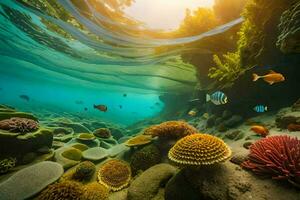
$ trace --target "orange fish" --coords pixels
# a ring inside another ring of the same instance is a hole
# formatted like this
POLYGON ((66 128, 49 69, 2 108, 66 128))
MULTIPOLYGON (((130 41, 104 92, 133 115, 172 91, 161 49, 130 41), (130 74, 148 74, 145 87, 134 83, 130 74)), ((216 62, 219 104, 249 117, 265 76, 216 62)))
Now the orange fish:
POLYGON ((257 81, 257 80, 262 78, 263 80, 271 85, 275 83, 276 83, 280 82, 285 81, 285 77, 281 74, 273 71, 271 69, 270 72, 267 74, 263 76, 260 76, 254 73, 253 76, 253 81, 257 81))
POLYGON ((266 137, 269 133, 269 130, 263 126, 255 125, 253 126, 252 126, 250 130, 251 130, 256 133, 262 136, 262 137, 266 137))
POLYGON ((95 105, 93 106, 96 110, 97 109, 103 112, 107 112, 108 109, 106 105, 95 105))

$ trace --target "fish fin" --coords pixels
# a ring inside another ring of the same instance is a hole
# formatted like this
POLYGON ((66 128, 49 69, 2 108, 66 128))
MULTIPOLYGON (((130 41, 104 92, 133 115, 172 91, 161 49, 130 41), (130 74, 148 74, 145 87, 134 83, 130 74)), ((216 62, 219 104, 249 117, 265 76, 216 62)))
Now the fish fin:
POLYGON ((206 94, 206 102, 208 102, 212 99, 211 98, 209 94, 206 94))
POLYGON ((265 111, 268 111, 268 107, 266 105, 265 107, 265 111))
POLYGON ((272 81, 267 82, 271 85, 272 85, 276 82, 272 81))
POLYGON ((271 70, 268 72, 271 74, 277 74, 275 71, 271 70))
POLYGON ((260 76, 255 73, 253 73, 253 82, 257 81, 260 77, 260 76))

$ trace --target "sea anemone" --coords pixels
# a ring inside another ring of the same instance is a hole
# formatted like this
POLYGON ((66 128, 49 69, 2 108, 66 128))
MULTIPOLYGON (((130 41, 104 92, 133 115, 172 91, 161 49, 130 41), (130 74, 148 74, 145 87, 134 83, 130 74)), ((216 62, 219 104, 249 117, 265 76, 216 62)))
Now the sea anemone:
POLYGON ((76 180, 87 180, 91 178, 95 172, 96 170, 95 164, 89 161, 84 161, 76 166, 75 171, 73 174, 72 178, 76 180))
POLYGON ((16 163, 17 160, 14 158, 11 157, 7 158, 0 160, 0 174, 2 174, 6 173, 11 169, 14 167, 15 167, 16 163))
POLYGON ((214 136, 207 134, 192 134, 181 139, 171 148, 168 154, 169 159, 174 162, 181 165, 186 166, 195 166, 210 165, 218 163, 227 160, 231 155, 231 151, 224 141, 214 136))
POLYGON ((193 134, 197 132, 197 129, 194 127, 183 121, 169 121, 156 125, 152 126, 146 129, 144 132, 145 135, 152 135, 150 136, 154 137, 158 136, 160 138, 176 138, 176 139, 180 138, 193 134))
POLYGON ((17 117, 13 117, 13 118, 2 120, 0 122, 0 129, 6 130, 10 132, 21 133, 26 133, 36 131, 39 127, 39 125, 37 121, 30 119, 17 117))
POLYGON ((64 182, 60 182, 50 185, 38 196, 38 200, 81 200, 82 198, 83 190, 80 183, 78 183, 74 181, 62 181, 64 182))
POLYGON ((136 136, 132 138, 131 138, 125 142, 125 145, 129 147, 138 146, 144 145, 150 143, 151 143, 152 139, 152 137, 148 135, 140 135, 136 136))
POLYGON ((90 183, 84 186, 83 190, 84 190, 82 197, 82 200, 107 200, 109 195, 109 191, 108 188, 103 185, 96 182, 92 182, 94 183, 90 183))
POLYGON ((269 137, 259 140, 250 146, 250 154, 247 160, 242 163, 242 167, 251 170, 257 174, 269 177, 280 180, 285 179, 294 184, 300 186, 300 140, 295 137, 291 137, 286 135, 281 135, 279 136, 273 136, 269 137))
POLYGON ((97 137, 104 138, 110 138, 111 136, 111 131, 107 128, 99 128, 97 129, 92 133, 97 137))
POLYGON ((129 165, 125 162, 120 160, 114 159, 112 159, 103 164, 100 168, 98 173, 98 177, 99 183, 104 185, 113 191, 117 191, 122 189, 128 185, 130 181, 131 177, 131 170, 129 165))

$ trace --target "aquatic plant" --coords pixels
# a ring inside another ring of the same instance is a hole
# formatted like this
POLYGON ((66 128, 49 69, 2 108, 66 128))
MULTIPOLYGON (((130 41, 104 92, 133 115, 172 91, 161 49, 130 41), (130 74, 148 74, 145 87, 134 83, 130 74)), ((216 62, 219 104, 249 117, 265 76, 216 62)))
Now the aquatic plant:
POLYGON ((43 191, 41 193, 38 197, 37 199, 40 200, 81 200, 81 197, 83 193, 82 185, 80 183, 73 181, 64 181, 62 182, 55 183, 51 185, 50 185, 43 191))
POLYGON ((144 130, 144 134, 147 135, 152 135, 150 136, 154 137, 158 136, 160 138, 177 138, 175 139, 181 138, 185 136, 190 135, 197 132, 197 129, 194 127, 183 121, 168 121, 157 125, 154 125, 144 130))
POLYGON ((6 173, 16 165, 16 160, 17 162, 16 158, 8 157, 10 158, 7 158, 0 160, 0 174, 2 174, 6 173))
POLYGON ((80 180, 86 180, 91 178, 95 172, 96 170, 95 164, 89 161, 84 161, 76 166, 75 171, 72 176, 73 179, 80 180))
POLYGON ((31 119, 16 117, 11 117, 13 118, 1 120, 0 123, 0 129, 6 130, 10 132, 14 132, 25 133, 32 132, 38 129, 39 127, 39 123, 36 121, 31 119))
POLYGON ((103 185, 96 182, 92 182, 94 183, 90 183, 84 186, 83 191, 84 191, 82 197, 83 200, 107 200, 109 195, 109 191, 108 188, 103 185))
POLYGON ((113 191, 117 191, 122 189, 128 185, 131 179, 131 170, 129 165, 125 162, 121 160, 113 159, 112 159, 103 164, 100 168, 98 172, 98 178, 99 182, 113 191))
POLYGON ((110 138, 111 136, 111 131, 107 128, 99 128, 97 129, 92 133, 97 137, 104 138, 110 138))
POLYGON ((125 145, 131 147, 144 145, 150 143, 151 143, 152 139, 152 137, 148 135, 138 135, 136 136, 132 138, 131 138, 125 142, 125 145))
POLYGON ((269 137, 259 140, 250 146, 250 154, 247 160, 242 163, 242 167, 250 170, 259 175, 270 177, 273 179, 282 180, 287 180, 292 183, 296 185, 300 186, 300 140, 295 137, 291 137, 286 135, 281 135, 277 136, 273 136, 269 137))
POLYGON ((62 156, 65 158, 76 161, 80 161, 82 157, 82 155, 81 151, 75 148, 69 148, 62 152, 62 156))
POLYGON ((141 170, 143 171, 147 169, 156 164, 160 163, 161 159, 161 154, 158 148, 154 145, 150 144, 137 151, 132 155, 130 164, 132 171, 132 172, 134 175, 138 173, 137 172, 141 170))
POLYGON ((180 139, 169 151, 168 156, 170 160, 178 164, 186 166, 195 166, 210 165, 218 163, 227 160, 231 155, 231 150, 224 141, 214 136, 207 134, 193 134, 180 139))

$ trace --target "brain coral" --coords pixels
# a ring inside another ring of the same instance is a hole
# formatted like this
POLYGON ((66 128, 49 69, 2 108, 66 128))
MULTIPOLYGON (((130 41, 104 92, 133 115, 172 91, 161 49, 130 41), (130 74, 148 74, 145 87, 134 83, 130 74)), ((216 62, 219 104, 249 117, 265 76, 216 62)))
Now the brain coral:
POLYGON ((131 138, 125 142, 125 145, 130 147, 135 146, 145 145, 146 144, 151 143, 152 139, 152 137, 148 135, 140 135, 136 136, 132 138, 131 138))
POLYGON ((99 170, 98 175, 99 183, 103 184, 104 185, 110 189, 114 191, 117 191, 122 189, 128 185, 130 181, 131 177, 131 170, 129 165, 125 162, 120 160, 114 159, 112 159, 102 165, 99 170))
POLYGON ((95 164, 89 161, 84 161, 76 166, 75 171, 72 177, 73 179, 80 180, 86 180, 91 178, 95 172, 96 170, 95 164))
POLYGON ((171 148, 168 154, 169 159, 174 162, 182 165, 193 166, 210 165, 224 161, 231 156, 231 151, 229 147, 220 139, 214 136, 207 134, 192 134, 181 139, 171 148))
POLYGON ((83 188, 82 190, 81 184, 74 181, 62 181, 64 182, 59 182, 48 186, 38 197, 38 200, 81 200, 81 197, 83 193, 83 188))
POLYGON ((97 129, 92 133, 97 137, 104 138, 110 138, 111 136, 111 131, 107 128, 99 128, 97 129))
POLYGON ((109 195, 109 190, 103 185, 96 182, 92 182, 94 183, 90 183, 86 185, 85 185, 83 190, 84 190, 82 198, 82 200, 107 200, 109 195))
POLYGON ((12 132, 26 133, 35 131, 36 130, 39 128, 39 125, 37 121, 30 119, 17 117, 13 117, 13 118, 2 120, 0 122, 0 129, 6 130, 12 132))
POLYGON ((152 126, 146 129, 144 132, 145 135, 150 135, 153 137, 157 136, 161 138, 181 138, 185 136, 190 135, 197 132, 197 129, 194 127, 183 121, 169 121, 156 125, 152 126))
POLYGON ((8 157, 10 158, 7 158, 0 160, 0 174, 6 173, 7 172, 14 167, 15 167, 16 163, 16 159, 14 158, 8 157))
POLYGON ((250 152, 249 159, 241 164, 245 168, 251 170, 257 174, 271 177, 274 179, 285 179, 294 184, 300 186, 300 140, 295 137, 292 137, 284 135, 274 136, 269 137, 259 140, 250 146, 250 152))

